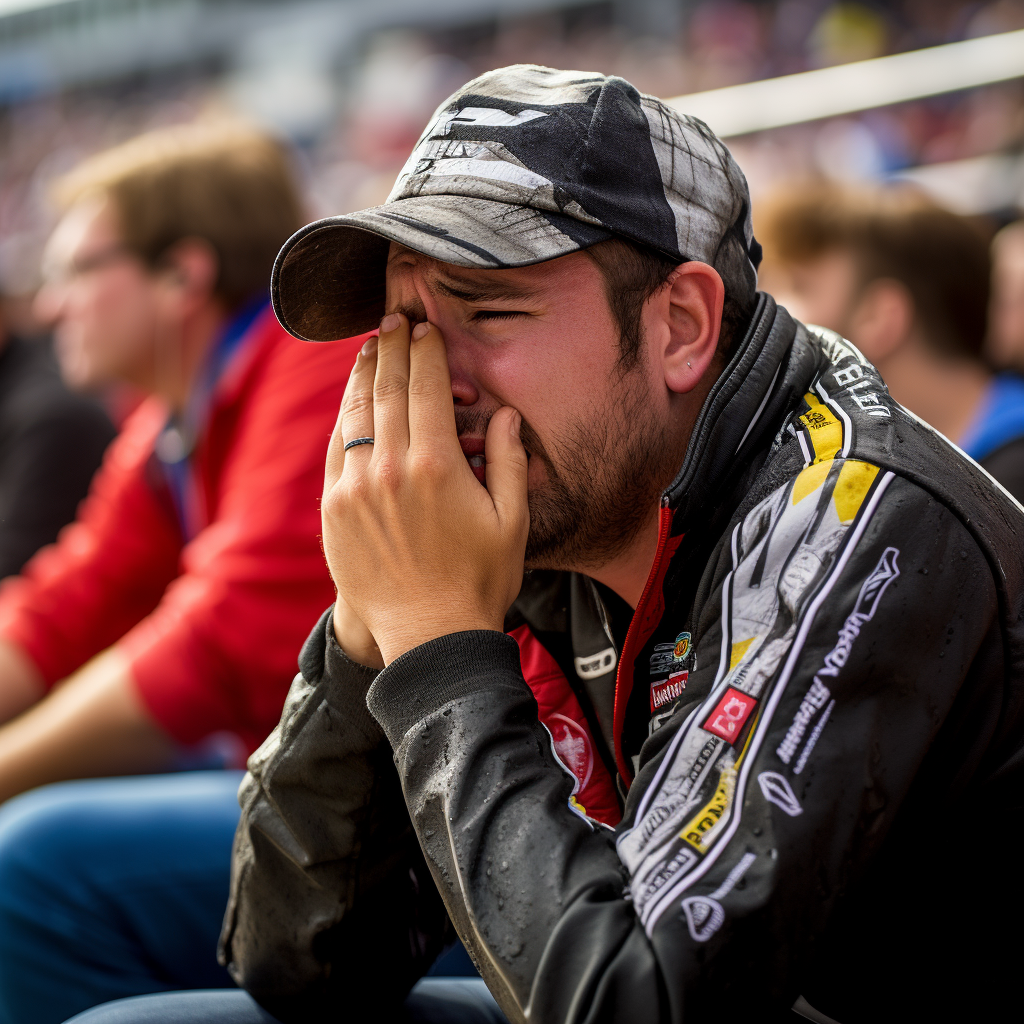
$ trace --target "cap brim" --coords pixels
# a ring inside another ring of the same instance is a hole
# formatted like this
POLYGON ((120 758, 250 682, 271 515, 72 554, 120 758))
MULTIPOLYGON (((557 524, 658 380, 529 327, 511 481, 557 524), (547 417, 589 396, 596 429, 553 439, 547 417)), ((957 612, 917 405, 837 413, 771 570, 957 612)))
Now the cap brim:
POLYGON ((375 329, 384 313, 386 262, 391 241, 444 262, 468 268, 495 269, 525 266, 561 257, 614 237, 609 230, 554 212, 489 200, 449 195, 420 195, 346 215, 327 218, 308 225, 289 239, 277 257, 272 274, 271 295, 277 317, 290 334, 307 341, 325 341, 354 336, 375 329))

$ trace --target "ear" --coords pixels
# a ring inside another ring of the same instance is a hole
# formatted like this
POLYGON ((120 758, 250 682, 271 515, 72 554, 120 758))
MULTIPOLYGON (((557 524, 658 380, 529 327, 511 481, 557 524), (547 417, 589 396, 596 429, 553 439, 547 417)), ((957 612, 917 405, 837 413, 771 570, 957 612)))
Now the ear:
POLYGON ((907 340, 912 332, 915 316, 913 300, 905 286, 897 280, 882 277, 872 282, 865 287, 856 303, 848 320, 850 340, 861 349, 867 359, 877 365, 883 362, 900 348, 907 340))
POLYGON ((693 389, 701 379, 715 358, 721 326, 724 297, 724 285, 718 272, 708 264, 692 260, 677 267, 663 286, 649 299, 657 330, 651 331, 648 323, 648 335, 659 348, 653 355, 661 361, 667 386, 671 392, 686 393, 693 389))
POLYGON ((187 238, 179 241, 169 248, 162 258, 157 276, 168 297, 176 304, 187 310, 205 304, 213 300, 219 272, 219 260, 212 246, 201 238, 187 238))

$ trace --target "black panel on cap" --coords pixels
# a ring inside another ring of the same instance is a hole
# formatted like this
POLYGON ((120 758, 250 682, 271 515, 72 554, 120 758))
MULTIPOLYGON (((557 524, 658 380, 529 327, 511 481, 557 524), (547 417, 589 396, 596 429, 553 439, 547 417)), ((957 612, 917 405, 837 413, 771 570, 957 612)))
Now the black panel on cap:
POLYGON ((666 253, 679 254, 674 214, 666 198, 660 170, 651 139, 650 128, 640 102, 640 93, 625 80, 613 77, 596 84, 587 103, 534 104, 487 95, 463 94, 458 96, 459 107, 490 107, 516 115, 527 109, 542 111, 547 115, 510 128, 500 125, 451 123, 446 137, 454 140, 499 142, 528 169, 548 179, 555 185, 555 195, 572 200, 611 231, 666 253))

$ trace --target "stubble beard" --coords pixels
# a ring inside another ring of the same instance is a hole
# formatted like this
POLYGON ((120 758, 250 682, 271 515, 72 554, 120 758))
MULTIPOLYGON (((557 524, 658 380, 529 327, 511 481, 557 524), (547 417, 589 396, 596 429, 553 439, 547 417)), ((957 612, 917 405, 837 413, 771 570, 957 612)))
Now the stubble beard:
MULTIPOLYGON (((675 475, 678 459, 663 424, 654 417, 642 374, 635 370, 622 374, 611 409, 592 409, 589 418, 580 417, 561 438, 545 447, 526 419, 522 421, 521 438, 531 459, 539 459, 547 469, 545 484, 529 492, 530 526, 525 555, 525 568, 582 571, 594 570, 614 559, 632 544, 656 507, 661 493, 675 475)), ((477 433, 484 418, 456 408, 459 433, 477 433)))

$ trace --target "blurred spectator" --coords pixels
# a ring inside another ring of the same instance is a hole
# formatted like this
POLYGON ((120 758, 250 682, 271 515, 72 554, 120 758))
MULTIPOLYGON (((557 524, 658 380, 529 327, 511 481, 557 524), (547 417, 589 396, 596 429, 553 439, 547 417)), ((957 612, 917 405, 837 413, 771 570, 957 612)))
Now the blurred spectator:
POLYGON ((992 246, 993 272, 989 330, 988 353, 996 365, 1024 372, 1024 221, 1018 221, 1004 228, 996 235, 992 246))
POLYGON ((71 393, 62 382, 47 344, 20 337, 6 328, 0 305, 0 578, 15 574, 40 547, 55 540, 60 529, 72 520, 115 430, 99 404, 83 395, 71 393))
MULTIPOLYGON (((253 0, 236 3, 239 32, 222 64, 182 64, 175 71, 21 98, 0 112, 0 276, 22 290, 32 285, 23 254, 36 249, 48 223, 39 200, 50 177, 83 156, 151 126, 190 119, 203 110, 228 108, 268 120, 283 131, 301 131, 312 198, 318 211, 345 212, 381 201, 390 190, 416 128, 457 81, 507 63, 530 62, 622 74, 644 91, 665 97, 1024 27, 1024 0, 908 0, 900 4, 819 0, 696 0, 692 3, 563 5, 553 0, 518 16, 492 0, 459 17, 422 8, 414 28, 393 25, 352 40, 353 23, 344 5, 319 5, 311 34, 322 41, 337 76, 316 80, 327 95, 304 103, 322 108, 323 119, 300 129, 291 92, 282 89, 282 77, 294 87, 299 73, 290 63, 282 73, 282 46, 263 43, 264 65, 239 66, 237 49, 247 50, 253 0), (635 17, 640 7, 659 12, 645 20, 635 17)), ((755 194, 809 170, 846 178, 1015 150, 1024 139, 1024 87, 1017 80, 729 140, 755 194)), ((259 3, 261 39, 274 18, 289 20, 289 4, 259 3)))
POLYGON ((911 188, 858 190, 822 185, 794 188, 761 205, 756 228, 765 250, 763 285, 800 320, 828 328, 852 340, 879 369, 894 398, 959 445, 994 475, 1018 500, 1024 499, 1024 382, 1012 375, 994 376, 982 358, 989 298, 990 265, 987 236, 976 223, 945 210, 911 188))
POLYGON ((355 348, 349 344, 310 347, 285 335, 267 305, 266 289, 274 254, 303 218, 285 153, 274 141, 246 130, 213 125, 162 130, 98 155, 63 180, 58 192, 65 212, 49 244, 37 308, 55 327, 56 348, 67 379, 81 387, 122 380, 151 395, 131 416, 110 451, 76 522, 0 590, 0 721, 0 800, 47 781, 93 775, 124 774, 172 767, 183 751, 214 735, 230 734, 236 763, 259 743, 277 721, 303 637, 333 590, 318 545, 318 505, 326 447, 355 348))

